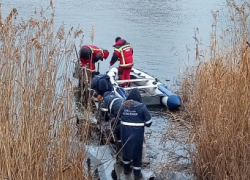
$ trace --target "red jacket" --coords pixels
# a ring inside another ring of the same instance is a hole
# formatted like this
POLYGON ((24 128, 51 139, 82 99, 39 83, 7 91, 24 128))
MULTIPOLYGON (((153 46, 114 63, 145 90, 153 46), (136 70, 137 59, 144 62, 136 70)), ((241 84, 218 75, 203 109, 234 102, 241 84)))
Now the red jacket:
POLYGON ((86 58, 82 58, 82 53, 80 56, 80 60, 83 68, 84 67, 88 64, 88 70, 92 71, 90 72, 95 72, 95 63, 99 61, 99 60, 103 60, 104 55, 103 50, 103 49, 98 47, 94 45, 85 45, 81 48, 86 49, 90 50, 88 51, 83 52, 88 54, 85 54, 85 57, 89 57, 89 53, 90 54, 90 58, 84 59, 86 58))
POLYGON ((123 39, 119 39, 121 40, 117 41, 115 45, 112 46, 115 48, 114 51, 112 58, 110 62, 110 65, 113 65, 119 58, 120 63, 120 67, 128 68, 133 66, 133 49, 129 42, 125 42, 127 41, 123 39))

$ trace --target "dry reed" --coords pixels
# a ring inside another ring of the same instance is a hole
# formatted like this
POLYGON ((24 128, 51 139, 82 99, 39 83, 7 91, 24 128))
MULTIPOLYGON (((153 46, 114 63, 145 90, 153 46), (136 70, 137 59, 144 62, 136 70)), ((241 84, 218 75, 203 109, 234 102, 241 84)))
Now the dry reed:
POLYGON ((91 29, 91 31, 90 36, 92 44, 93 44, 94 40, 94 36, 95 32, 94 30, 94 26, 92 24, 91 29))
POLYGON ((234 1, 228 1, 231 26, 219 36, 217 28, 217 12, 213 13, 214 20, 213 29, 211 36, 211 41, 210 56, 204 56, 207 58, 201 59, 197 68, 190 70, 188 75, 183 80, 183 98, 185 106, 192 120, 193 130, 191 138, 195 145, 192 149, 191 155, 195 174, 198 179, 214 179, 222 180, 226 179, 231 180, 249 179, 250 175, 250 156, 249 152, 250 146, 250 123, 249 125, 250 105, 249 101, 250 93, 250 76, 249 74, 250 66, 249 62, 250 58, 250 48, 246 43, 249 37, 249 25, 250 3, 245 3, 241 6, 237 6, 234 1))
POLYGON ((40 19, 30 18, 27 22, 23 21, 19 22, 16 20, 17 16, 17 9, 13 8, 7 17, 3 20, 1 14, 0 25, 0 65, 1 74, 0 79, 0 122, 1 120, 0 133, 1 138, 0 145, 0 150, 1 154, 0 163, 0 179, 91 179, 84 170, 85 154, 85 142, 79 142, 75 136, 75 120, 73 112, 73 87, 71 79, 72 73, 70 67, 71 60, 75 59, 74 44, 71 40, 71 34, 78 36, 81 31, 73 32, 72 28, 66 34, 63 25, 56 32, 54 29, 54 10, 52 0, 50 4, 53 11, 50 18, 43 17, 43 11, 41 10, 40 19))

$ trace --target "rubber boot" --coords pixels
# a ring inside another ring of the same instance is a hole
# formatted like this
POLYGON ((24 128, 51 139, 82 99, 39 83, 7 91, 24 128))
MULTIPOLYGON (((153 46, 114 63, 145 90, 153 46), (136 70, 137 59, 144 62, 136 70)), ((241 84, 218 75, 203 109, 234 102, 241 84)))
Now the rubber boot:
POLYGON ((128 164, 123 164, 124 174, 128 175, 129 174, 132 172, 132 168, 130 167, 130 163, 128 164))
POLYGON ((134 174, 134 180, 139 180, 143 177, 142 176, 141 170, 134 170, 136 169, 133 170, 134 174))

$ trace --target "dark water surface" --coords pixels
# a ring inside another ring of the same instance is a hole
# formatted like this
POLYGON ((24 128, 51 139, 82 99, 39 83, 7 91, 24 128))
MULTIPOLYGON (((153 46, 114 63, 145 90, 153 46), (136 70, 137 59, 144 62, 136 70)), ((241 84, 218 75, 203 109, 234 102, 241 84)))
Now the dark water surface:
MULTIPOLYGON (((94 45, 100 46, 109 50, 111 56, 113 50, 112 46, 114 43, 115 37, 120 36, 124 38, 134 46, 134 55, 135 67, 143 70, 163 81, 169 79, 171 84, 177 83, 175 81, 179 74, 185 72, 185 67, 192 64, 192 62, 195 57, 195 51, 194 30, 199 27, 199 34, 197 35, 203 43, 204 47, 209 47, 210 43, 210 38, 211 26, 213 22, 211 11, 219 10, 218 25, 219 30, 226 29, 230 24, 226 0, 132 0, 104 0, 106 1, 97 0, 93 1, 89 0, 54 0, 55 11, 55 24, 58 28, 63 22, 66 26, 65 30, 71 26, 82 28, 84 35, 84 43, 91 44, 90 33, 92 24, 95 29, 94 45), (191 50, 188 53, 187 48, 191 50)), ((166 115, 157 114, 157 111, 152 110, 153 120, 153 124, 146 132, 153 132, 147 141, 147 158, 157 162, 167 160, 167 147, 171 144, 165 145, 159 144, 168 124, 166 115)), ((34 13, 35 7, 39 12, 41 6, 45 11, 49 4, 50 0, 0 0, 3 17, 6 17, 13 7, 17 8, 19 17, 28 18, 34 13)), ((101 72, 106 72, 109 67, 109 59, 101 63, 100 68, 101 72)), ((180 145, 176 149, 175 153, 185 157, 184 146, 180 145)), ((185 179, 182 175, 180 179, 185 179)), ((185 178, 190 180, 190 177, 185 178)))
MULTIPOLYGON (((168 78, 172 81, 181 73, 186 70, 185 68, 195 56, 194 29, 199 28, 199 36, 205 46, 209 46, 210 40, 211 25, 213 22, 211 11, 219 10, 218 24, 220 29, 224 29, 228 24, 228 12, 226 0, 198 0, 153 0, 135 0, 131 1, 125 0, 107 0, 103 1, 99 0, 92 1, 86 0, 54 0, 52 4, 56 7, 55 22, 58 27, 63 22, 69 27, 70 25, 75 27, 79 26, 84 32, 84 43, 89 44, 91 43, 90 37, 91 25, 95 28, 94 44, 112 51, 115 37, 120 36, 128 40, 134 46, 134 59, 136 68, 142 69, 161 80, 164 81, 168 78), (186 46, 190 49, 188 54, 186 46)), ((50 0, 0 0, 2 6, 3 18, 10 12, 11 8, 16 7, 20 17, 28 18, 33 14, 36 7, 39 13, 41 6, 45 11, 49 4, 50 0)), ((101 63, 100 70, 104 72, 109 68, 109 59, 101 63)))

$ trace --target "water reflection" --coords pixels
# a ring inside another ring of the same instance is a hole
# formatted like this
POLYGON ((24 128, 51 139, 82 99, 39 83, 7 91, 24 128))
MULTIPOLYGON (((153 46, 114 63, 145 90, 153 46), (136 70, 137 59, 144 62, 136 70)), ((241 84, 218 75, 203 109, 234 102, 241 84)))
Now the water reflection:
MULTIPOLYGON (((220 29, 224 28, 229 24, 228 19, 227 1, 218 1, 214 0, 208 1, 203 0, 199 1, 193 0, 188 1, 182 0, 159 0, 155 1, 149 0, 142 1, 138 0, 130 1, 124 0, 118 1, 112 0, 108 0, 104 2, 99 0, 93 1, 83 1, 77 0, 73 1, 67 0, 53 1, 56 10, 55 23, 59 26, 63 22, 68 26, 79 27, 83 29, 85 36, 84 43, 89 44, 91 43, 89 36, 92 24, 95 28, 95 36, 94 43, 102 47, 106 48, 112 52, 114 40, 116 36, 121 36, 127 39, 134 47, 135 64, 137 68, 146 70, 149 73, 157 77, 161 80, 165 80, 167 75, 171 81, 180 74, 188 63, 188 54, 186 46, 190 48, 189 58, 194 60, 195 54, 195 45, 193 37, 195 28, 199 27, 199 32, 198 36, 202 39, 204 46, 209 46, 210 42, 210 36, 212 20, 211 10, 219 10, 218 24, 220 29)), ((20 17, 28 17, 33 14, 35 7, 40 11, 39 7, 43 7, 44 11, 49 5, 49 1, 37 0, 27 0, 23 2, 16 0, 1 0, 3 13, 6 15, 12 7, 17 7, 20 17)), ((109 66, 108 60, 101 63, 101 71, 105 72, 109 66)), ((242 2, 242 0, 237 1, 242 2)))

